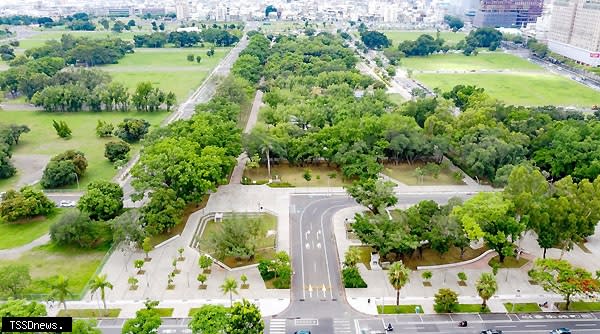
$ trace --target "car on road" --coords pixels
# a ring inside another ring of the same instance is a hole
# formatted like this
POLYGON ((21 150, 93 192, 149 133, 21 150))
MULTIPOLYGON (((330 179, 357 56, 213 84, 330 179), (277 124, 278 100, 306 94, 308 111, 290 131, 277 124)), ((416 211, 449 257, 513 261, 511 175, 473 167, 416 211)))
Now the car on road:
POLYGON ((568 328, 558 328, 551 331, 550 330, 550 334, 571 334, 571 330, 568 328))
POLYGON ((485 329, 487 330, 483 330, 482 329, 481 334, 501 334, 503 333, 502 330, 490 329, 485 329))
POLYGON ((60 207, 75 207, 76 204, 75 201, 63 200, 61 200, 59 204, 60 207))
POLYGON ((302 330, 294 332, 294 334, 310 334, 312 333, 308 330, 302 330))

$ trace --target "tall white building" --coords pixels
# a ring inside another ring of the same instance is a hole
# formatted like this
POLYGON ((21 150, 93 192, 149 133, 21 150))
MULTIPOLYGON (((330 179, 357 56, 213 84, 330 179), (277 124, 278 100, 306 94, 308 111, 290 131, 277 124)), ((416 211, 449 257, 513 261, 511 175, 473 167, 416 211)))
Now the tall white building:
POLYGON ((187 2, 187 0, 177 0, 175 6, 176 10, 176 14, 177 20, 181 21, 185 21, 190 19, 191 18, 189 6, 187 2))
POLYGON ((584 64, 595 66, 600 66, 600 0, 553 0, 552 15, 548 40, 548 47, 552 51, 575 60, 584 64))

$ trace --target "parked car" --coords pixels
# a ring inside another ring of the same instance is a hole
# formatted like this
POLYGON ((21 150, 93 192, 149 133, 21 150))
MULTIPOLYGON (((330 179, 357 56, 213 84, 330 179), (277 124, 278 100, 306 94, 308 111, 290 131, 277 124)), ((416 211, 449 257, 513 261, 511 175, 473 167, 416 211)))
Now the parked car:
POLYGON ((558 328, 551 331, 550 330, 550 334, 571 334, 571 330, 568 328, 558 328))
POLYGON ((60 207, 75 207, 76 204, 75 201, 61 200, 59 204, 60 207))
POLYGON ((301 330, 294 332, 294 334, 310 334, 312 333, 308 330, 301 330))
POLYGON ((483 330, 482 329, 481 334, 501 334, 503 333, 502 330, 490 329, 485 329, 487 330, 483 330))

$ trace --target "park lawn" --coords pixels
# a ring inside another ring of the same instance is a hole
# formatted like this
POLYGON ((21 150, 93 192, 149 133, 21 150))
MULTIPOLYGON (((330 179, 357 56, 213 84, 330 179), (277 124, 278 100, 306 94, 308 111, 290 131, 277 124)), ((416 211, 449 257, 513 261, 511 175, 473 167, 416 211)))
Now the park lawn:
POLYGON ((183 101, 196 90, 209 74, 225 56, 229 52, 230 48, 216 48, 214 57, 207 57, 205 49, 194 48, 186 49, 165 48, 161 49, 136 49, 135 53, 126 55, 118 64, 107 65, 99 68, 110 73, 113 81, 123 83, 132 93, 138 83, 148 81, 165 91, 171 91, 175 93, 179 102, 183 101), (200 55, 202 58, 201 63, 189 62, 186 58, 188 54, 200 55))
MULTIPOLYGON (((104 148, 106 141, 121 140, 115 137, 103 138, 96 137, 95 128, 98 120, 106 121, 116 125, 126 118, 142 118, 151 123, 151 129, 157 127, 168 114, 164 112, 86 112, 64 113, 53 113, 38 111, 0 111, 0 118, 3 122, 28 125, 31 131, 22 135, 18 145, 14 147, 12 154, 41 154, 53 156, 70 149, 82 151, 88 160, 88 167, 83 177, 79 179, 80 187, 83 188, 92 181, 99 180, 110 180, 116 173, 116 169, 104 156, 104 148), (67 140, 58 137, 52 125, 53 120, 65 120, 72 131, 72 138, 67 140)), ((139 150, 140 144, 134 144, 132 148, 131 157, 139 150)), ((18 174, 11 178, 18 179, 18 174)), ((74 189, 77 185, 67 187, 74 189)))
POLYGON ((484 88, 489 95, 508 104, 531 106, 545 105, 578 106, 589 107, 600 102, 600 93, 581 84, 554 74, 532 74, 522 73, 518 74, 498 73, 440 74, 413 74, 415 79, 432 89, 438 87, 445 91, 449 91, 456 85, 474 85, 484 88))
MULTIPOLYGON (((600 311, 600 302, 592 302, 576 301, 572 301, 569 306, 569 311, 576 311, 587 312, 592 311, 597 312, 595 311, 600 311)), ((566 303, 562 302, 560 303, 556 303, 558 309, 562 311, 566 311, 565 307, 566 303)))
POLYGON ((515 303, 513 309, 513 303, 504 303, 504 306, 507 311, 507 312, 526 313, 541 312, 541 309, 537 303, 515 303))
POLYGON ((401 94, 393 93, 387 95, 390 101, 391 101, 399 105, 407 101, 402 97, 402 95, 401 94))
MULTIPOLYGON (((437 33, 436 31, 382 31, 388 38, 392 40, 394 47, 397 47, 400 42, 407 40, 416 40, 420 36, 424 34, 428 34, 435 38, 437 33)), ((466 37, 466 34, 461 32, 451 32, 447 31, 445 32, 440 32, 440 37, 446 41, 446 44, 455 44, 462 40, 466 37)))
POLYGON ((44 45, 46 41, 53 40, 60 40, 63 34, 69 34, 78 37, 86 37, 94 39, 101 39, 109 37, 114 38, 121 38, 122 40, 133 41, 133 35, 139 32, 130 31, 130 32, 125 31, 121 33, 117 33, 110 31, 82 31, 60 30, 54 30, 52 31, 44 31, 24 39, 20 40, 20 44, 18 48, 23 50, 40 47, 44 45))
POLYGON ((481 53, 476 56, 466 56, 461 53, 459 54, 452 53, 431 55, 426 57, 409 57, 401 59, 401 65, 410 69, 424 71, 449 70, 467 71, 476 70, 516 70, 539 71, 545 71, 543 68, 526 60, 516 56, 499 52, 493 52, 489 53, 481 53))
POLYGON ((480 304, 459 304, 456 309, 454 313, 489 313, 490 309, 487 307, 484 309, 482 309, 482 305, 480 304))
MULTIPOLYGON (((475 258, 485 252, 489 248, 485 247, 482 247, 478 249, 474 249, 470 247, 466 247, 462 260, 460 257, 460 249, 456 247, 451 247, 447 253, 442 256, 437 252, 429 248, 425 248, 423 251, 423 257, 421 258, 417 252, 409 257, 404 257, 402 260, 405 266, 414 270, 419 266, 426 266, 446 264, 455 263, 469 260, 475 258)), ((394 211, 390 212, 394 215, 394 211)))
MULTIPOLYGON (((297 187, 340 187, 352 184, 351 180, 345 179, 340 170, 333 167, 329 167, 325 165, 311 165, 304 167, 291 166, 287 164, 271 165, 271 176, 273 180, 279 179, 281 183, 288 183, 292 186, 297 187), (303 178, 306 169, 310 169, 311 178, 310 182, 303 178), (329 177, 333 172, 336 176, 333 178, 329 177)), ((260 183, 268 178, 268 172, 266 166, 261 165, 260 167, 244 171, 244 176, 260 183)))
MULTIPOLYGON (((520 257, 518 261, 517 261, 516 257, 515 257, 509 256, 511 257, 505 257, 504 262, 500 264, 499 268, 520 268, 522 267, 530 261, 524 258, 525 257, 520 257)), ((498 256, 496 256, 494 257, 488 261, 488 266, 489 264, 492 268, 494 263, 498 263, 499 259, 498 256)))
POLYGON ((28 265, 32 279, 32 283, 25 293, 34 295, 45 294, 49 293, 49 289, 45 282, 54 276, 60 274, 69 279, 69 290, 74 293, 74 298, 78 298, 82 292, 88 281, 92 278, 109 248, 103 246, 96 249, 85 249, 69 246, 60 246, 50 243, 32 249, 26 252, 16 259, 12 260, 0 260, 0 266, 12 264, 28 265))
POLYGON ((382 311, 382 307, 379 305, 377 306, 378 314, 405 314, 416 313, 415 311, 417 307, 421 310, 424 309, 419 305, 384 305, 382 311))
MULTIPOLYGON (((275 256, 276 232, 267 236, 267 231, 277 231, 277 218, 271 214, 261 213, 263 214, 253 215, 235 214, 236 217, 242 217, 247 216, 251 218, 259 218, 261 222, 261 227, 265 234, 257 242, 257 250, 254 258, 249 260, 241 259, 237 259, 233 257, 226 257, 223 259, 217 259, 232 268, 249 265, 257 263, 263 259, 271 259, 275 256)), ((209 220, 206 224, 202 233, 198 238, 200 246, 202 252, 208 253, 212 255, 214 251, 207 243, 211 234, 216 233, 220 230, 219 224, 213 220, 209 220)), ((231 218, 231 215, 225 215, 224 220, 231 218)))
POLYGON ((262 32, 266 34, 274 32, 282 32, 289 31, 297 29, 304 29, 304 23, 285 21, 277 21, 271 22, 263 23, 259 28, 262 32))
POLYGON ((62 317, 85 318, 115 318, 119 316, 121 309, 108 309, 107 310, 101 309, 70 309, 64 310, 65 309, 60 309, 57 316, 62 317))
POLYGON ((432 176, 428 175, 423 176, 421 184, 415 174, 415 169, 419 167, 421 168, 425 167, 425 163, 420 162, 416 162, 412 164, 405 163, 397 164, 385 164, 382 173, 398 181, 407 185, 464 185, 462 180, 458 182, 453 178, 453 173, 449 168, 441 170, 437 179, 432 176))
POLYGON ((174 308, 155 308, 156 311, 158 311, 158 313, 160 316, 161 317, 171 317, 173 313, 174 308))
POLYGON ((0 249, 9 249, 27 244, 49 232, 49 228, 53 223, 57 222, 64 213, 73 209, 57 209, 57 211, 48 217, 38 217, 19 223, 0 223, 0 249))

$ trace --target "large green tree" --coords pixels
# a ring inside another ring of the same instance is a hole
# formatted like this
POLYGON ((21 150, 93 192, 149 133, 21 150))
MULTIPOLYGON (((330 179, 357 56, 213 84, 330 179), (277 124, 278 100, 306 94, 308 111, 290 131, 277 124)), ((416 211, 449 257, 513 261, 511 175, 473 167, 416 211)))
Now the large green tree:
POLYGON ((396 204, 398 200, 394 192, 394 186, 393 182, 370 179, 365 179, 354 182, 351 186, 347 188, 347 192, 360 204, 365 206, 376 215, 382 212, 385 212, 385 209, 396 204))
POLYGON ((260 334, 264 332, 265 327, 258 306, 244 299, 240 302, 236 302, 231 309, 231 313, 229 321, 226 328, 226 333, 231 334, 260 334))
POLYGON ((195 312, 188 326, 192 330, 192 334, 221 334, 225 333, 226 327, 230 320, 230 315, 227 308, 220 305, 204 305, 195 312))
POLYGON ((177 198, 174 190, 166 188, 168 189, 158 189, 150 194, 150 201, 142 207, 140 220, 146 231, 150 234, 157 234, 170 229, 179 223, 181 223, 181 219, 185 205, 185 202, 181 199, 177 198))
POLYGON ((78 200, 77 207, 82 211, 88 213, 91 219, 96 220, 109 220, 119 215, 123 209, 123 190, 118 184, 107 181, 94 181, 88 184, 86 193, 78 200))
POLYGON ((155 307, 155 303, 146 302, 146 308, 137 311, 135 318, 127 320, 124 324, 122 330, 122 334, 154 334, 158 333, 158 328, 161 326, 162 322, 160 315, 158 311, 155 307))
POLYGON ((107 276, 108 275, 104 274, 102 275, 98 275, 91 280, 90 285, 90 290, 92 294, 96 293, 99 289, 100 293, 100 297, 103 303, 104 310, 106 311, 107 307, 106 305, 105 294, 105 289, 113 289, 113 285, 107 280, 107 276))
POLYGON ((19 298, 31 282, 31 277, 29 271, 29 267, 25 265, 14 264, 11 264, 0 267, 0 295, 6 297, 19 298))
POLYGON ((31 187, 24 187, 18 191, 10 190, 3 194, 0 204, 0 219, 6 222, 14 222, 21 219, 31 218, 37 216, 47 216, 52 214, 55 209, 55 204, 45 196, 43 192, 36 190, 31 187))
POLYGON ((487 305, 487 301, 497 292, 498 286, 496 280, 496 276, 490 273, 482 273, 480 277, 476 283, 476 289, 478 294, 482 299, 482 309, 485 309, 487 305))

